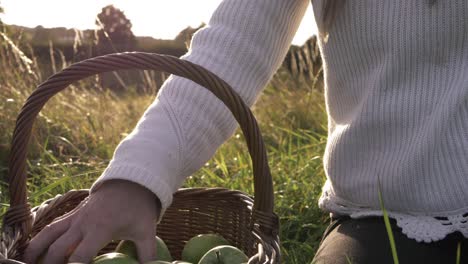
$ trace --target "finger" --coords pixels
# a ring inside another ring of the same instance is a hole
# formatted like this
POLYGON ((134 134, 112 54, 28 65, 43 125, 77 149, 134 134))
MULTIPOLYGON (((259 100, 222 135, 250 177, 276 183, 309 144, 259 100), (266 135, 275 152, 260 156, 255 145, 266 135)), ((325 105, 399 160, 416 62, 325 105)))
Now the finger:
POLYGON ((63 220, 64 219, 69 217, 74 214, 79 210, 80 210, 83 203, 82 201, 80 204, 71 210, 64 214, 55 218, 54 221, 54 222, 63 220))
POLYGON ((33 237, 25 251, 24 258, 26 263, 34 263, 37 258, 56 240, 69 228, 70 223, 70 219, 63 219, 63 220, 50 224, 46 226, 34 237, 33 237))
POLYGON ((67 258, 73 251, 78 245, 82 238, 81 232, 79 230, 75 230, 69 229, 66 233, 56 240, 49 248, 44 258, 44 263, 53 264, 58 263, 64 263, 67 258))
POLYGON ((104 246, 108 244, 111 238, 101 233, 89 233, 84 237, 80 243, 76 248, 69 258, 68 262, 90 263, 91 261, 104 246))
POLYGON ((135 246, 136 244, 138 254, 139 262, 143 263, 148 262, 154 260, 156 260, 156 256, 157 252, 156 251, 156 237, 154 236, 149 236, 147 239, 143 240, 135 241, 135 246))

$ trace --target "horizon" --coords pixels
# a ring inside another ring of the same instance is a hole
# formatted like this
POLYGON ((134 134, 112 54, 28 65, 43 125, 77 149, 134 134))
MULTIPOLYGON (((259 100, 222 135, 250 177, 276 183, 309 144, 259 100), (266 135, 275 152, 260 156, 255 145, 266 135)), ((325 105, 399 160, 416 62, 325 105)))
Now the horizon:
MULTIPOLYGON (((183 30, 188 27, 196 28, 203 23, 207 23, 212 14, 222 0, 205 0, 201 3, 188 0, 173 0, 169 1, 159 0, 154 0, 148 3, 139 1, 140 5, 123 0, 84 0, 75 8, 75 12, 69 12, 69 5, 66 1, 54 0, 33 1, 27 0, 2 0, 0 4, 4 9, 4 13, 0 15, 1 20, 6 24, 33 28, 40 26, 47 28, 52 28, 63 27, 69 29, 75 28, 80 30, 95 29, 94 21, 96 16, 104 6, 111 4, 123 11, 125 15, 132 23, 132 31, 136 37, 152 37, 156 39, 173 39, 183 30), (148 18, 152 18, 152 23, 164 25, 160 26, 148 27, 148 18), (187 8, 180 9, 181 4, 187 8), (28 5, 28 9, 23 8, 28 5)), ((295 45, 301 45, 314 34, 316 34, 316 27, 310 3, 308 9, 296 34, 292 42, 295 45)))

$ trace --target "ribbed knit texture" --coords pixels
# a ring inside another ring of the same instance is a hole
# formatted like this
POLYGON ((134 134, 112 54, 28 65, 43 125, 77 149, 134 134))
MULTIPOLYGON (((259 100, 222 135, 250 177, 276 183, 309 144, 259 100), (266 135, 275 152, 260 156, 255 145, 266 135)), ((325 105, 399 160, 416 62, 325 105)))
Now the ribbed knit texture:
MULTIPOLYGON (((372 215, 382 215, 378 198, 379 183, 386 208, 408 237, 427 242, 439 240, 458 230, 468 237, 468 19, 468 2, 464 0, 441 1, 413 0, 347 0, 326 32, 321 22, 324 0, 314 0, 313 7, 319 30, 319 43, 324 63, 329 136, 323 160, 327 178, 319 203, 320 207, 335 214, 346 214, 356 218, 372 215)), ((223 104, 206 90, 187 80, 175 77, 168 80, 133 132, 119 145, 108 168, 92 187, 91 193, 106 179, 125 179, 142 184, 154 192, 161 201, 164 210, 171 204, 173 194, 182 184, 184 179, 199 169, 234 131, 237 124, 223 104)), ((194 36, 191 49, 184 58, 208 68, 232 85, 250 106, 277 69, 285 55, 309 2, 305 0, 225 0, 216 11, 208 25, 194 36)))

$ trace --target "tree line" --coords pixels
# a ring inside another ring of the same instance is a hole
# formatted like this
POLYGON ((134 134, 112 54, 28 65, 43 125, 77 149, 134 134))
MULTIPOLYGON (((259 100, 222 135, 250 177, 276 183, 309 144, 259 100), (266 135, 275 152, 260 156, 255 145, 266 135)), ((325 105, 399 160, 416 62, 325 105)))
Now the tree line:
MULTIPOLYGON (((61 28, 45 28, 41 26, 30 28, 12 25, 4 26, 2 30, 17 40, 23 51, 29 56, 36 58, 44 66, 42 76, 48 76, 54 73, 57 67, 53 64, 60 62, 72 63, 93 57, 116 52, 133 51, 138 51, 171 55, 179 57, 187 52, 187 48, 194 33, 204 25, 194 28, 188 27, 180 32, 174 40, 155 39, 151 37, 137 37, 133 34, 131 21, 125 16, 124 12, 111 4, 102 8, 101 12, 97 15, 95 21, 96 29, 82 30, 61 28)), ((282 69, 295 76, 312 80, 321 76, 321 60, 316 38, 312 37, 302 46, 291 46, 283 63, 282 69)), ((130 71, 126 71, 117 76, 112 73, 102 74, 100 78, 102 86, 116 90, 126 89, 127 85, 136 86, 139 91, 138 85, 140 74, 130 71)), ((161 74, 157 76, 155 82, 159 84, 165 79, 161 74)), ((1 5, 0 12, 4 12, 1 5)))

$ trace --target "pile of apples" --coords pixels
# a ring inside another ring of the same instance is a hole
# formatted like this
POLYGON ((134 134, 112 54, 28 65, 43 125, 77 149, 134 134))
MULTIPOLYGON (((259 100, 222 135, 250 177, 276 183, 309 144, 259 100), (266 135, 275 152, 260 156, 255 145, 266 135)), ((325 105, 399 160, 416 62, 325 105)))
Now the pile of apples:
MULTIPOLYGON (((183 259, 174 261, 164 241, 160 238, 156 237, 157 242, 156 245, 157 258, 153 261, 147 262, 144 264, 231 264, 242 264, 247 263, 249 257, 239 249, 233 246, 224 238, 218 234, 202 234, 191 238, 185 245, 181 257, 183 259)), ((101 255, 94 258, 92 264, 139 264, 136 247, 132 241, 121 241, 114 252, 101 255)))

